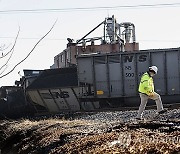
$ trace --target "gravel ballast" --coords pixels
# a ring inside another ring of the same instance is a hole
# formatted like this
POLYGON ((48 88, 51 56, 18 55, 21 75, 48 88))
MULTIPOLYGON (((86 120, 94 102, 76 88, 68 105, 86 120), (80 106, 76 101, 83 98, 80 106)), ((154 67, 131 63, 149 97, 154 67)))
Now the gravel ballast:
POLYGON ((138 121, 135 118, 137 114, 137 111, 116 111, 80 113, 76 113, 68 118, 63 118, 58 116, 45 118, 45 117, 37 119, 5 120, 0 121, 0 148, 2 154, 11 153, 17 153, 22 154, 27 153, 54 154, 61 153, 102 153, 100 154, 109 153, 134 153, 138 154, 153 153, 176 153, 180 152, 180 109, 173 109, 161 115, 157 115, 156 110, 146 110, 143 116, 144 120, 138 121))

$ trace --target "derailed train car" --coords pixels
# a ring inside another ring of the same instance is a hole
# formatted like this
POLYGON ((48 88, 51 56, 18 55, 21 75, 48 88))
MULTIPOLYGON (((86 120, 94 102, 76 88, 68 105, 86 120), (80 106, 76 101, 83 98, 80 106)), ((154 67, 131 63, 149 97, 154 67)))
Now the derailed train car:
MULTIPOLYGON (((138 87, 140 80, 141 75, 148 70, 148 66, 155 65, 159 68, 158 74, 154 78, 155 85, 155 89, 162 97, 163 103, 169 104, 178 103, 180 100, 180 48, 174 48, 176 49, 147 50, 130 53, 113 53, 90 55, 79 56, 77 59, 78 75, 79 86, 81 87, 79 98, 83 101, 93 101, 95 100, 101 102, 101 106, 106 105, 109 107, 122 106, 138 106, 140 101, 138 94, 138 87)), ((149 105, 152 105, 152 101, 150 101, 149 105)))
MULTIPOLYGON (((73 112, 78 111, 87 110, 91 108, 87 102, 85 103, 80 102, 79 97, 78 79, 77 72, 77 68, 75 67, 68 67, 70 68, 65 68, 53 69, 45 70, 38 76, 36 80, 26 88, 26 95, 28 99, 28 100, 33 106, 38 114, 56 113, 69 112, 73 112)), ((100 108, 97 105, 96 108, 100 108)))
POLYGON ((75 68, 61 68, 59 69, 53 69, 45 70, 39 75, 35 81, 26 88, 26 94, 29 99, 29 102, 31 102, 38 113, 54 113, 70 111, 75 111, 80 110, 80 107, 78 97, 77 99, 78 93, 78 86, 77 73, 77 69, 75 68))

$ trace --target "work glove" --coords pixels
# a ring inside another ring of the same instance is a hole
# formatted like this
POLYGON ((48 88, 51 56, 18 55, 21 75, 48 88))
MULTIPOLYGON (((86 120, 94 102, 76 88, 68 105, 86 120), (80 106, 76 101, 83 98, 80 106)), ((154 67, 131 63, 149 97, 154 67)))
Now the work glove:
POLYGON ((150 92, 148 96, 151 98, 154 97, 154 92, 150 92))

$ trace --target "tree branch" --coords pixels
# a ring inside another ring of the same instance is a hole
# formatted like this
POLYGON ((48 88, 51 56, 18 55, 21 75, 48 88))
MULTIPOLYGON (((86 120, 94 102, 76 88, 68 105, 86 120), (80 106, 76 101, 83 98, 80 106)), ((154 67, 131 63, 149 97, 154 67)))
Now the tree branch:
MULTIPOLYGON (((15 44, 16 46, 17 39, 19 35, 20 31, 20 27, 19 26, 18 32, 16 36, 15 41, 13 45, 13 46, 10 51, 11 51, 11 55, 10 56, 7 60, 5 64, 0 67, 0 71, 1 70, 6 66, 6 67, 3 71, 3 72, 0 73, 0 76, 7 68, 7 65, 12 57, 14 50, 15 44)), ((9 53, 10 53, 10 52, 9 51, 9 53)))
POLYGON ((4 50, 8 49, 11 44, 6 47, 5 43, 4 45, 1 45, 0 47, 0 51, 4 51, 4 50))
POLYGON ((35 49, 38 44, 51 32, 55 25, 57 21, 58 20, 56 20, 53 25, 47 33, 41 38, 39 40, 34 46, 25 58, 23 59, 18 63, 7 73, 1 76, 0 77, 1 78, 5 77, 6 76, 12 72, 13 72, 16 67, 26 60, 35 49))
MULTIPOLYGON (((8 52, 4 55, 0 56, 0 59, 5 57, 10 53, 12 52, 16 44, 18 36, 19 36, 20 28, 20 26, 17 34, 13 45, 9 52, 8 52)), ((6 49, 7 49, 7 48, 6 47, 6 49)))

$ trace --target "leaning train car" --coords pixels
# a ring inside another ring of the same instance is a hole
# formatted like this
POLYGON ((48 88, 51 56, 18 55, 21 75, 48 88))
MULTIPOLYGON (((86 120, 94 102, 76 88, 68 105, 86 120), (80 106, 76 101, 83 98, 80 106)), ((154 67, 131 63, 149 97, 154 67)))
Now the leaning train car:
POLYGON ((65 68, 51 69, 45 70, 38 76, 36 80, 34 80, 28 87, 27 85, 26 92, 27 100, 32 104, 36 111, 35 114, 52 114, 56 113, 69 112, 73 111, 73 112, 81 110, 80 101, 79 103, 78 96, 78 88, 77 71, 76 67, 71 67, 73 68, 68 67, 70 68, 65 68))
MULTIPOLYGON (((164 104, 175 104, 180 102, 180 48, 176 48, 172 49, 161 49, 145 50, 141 50, 137 52, 125 52, 101 54, 86 55, 82 55, 77 58, 78 75, 79 89, 79 99, 83 102, 93 102, 95 105, 96 103, 101 107, 125 107, 138 106, 140 102, 138 94, 138 87, 142 74, 147 71, 149 66, 154 65, 158 66, 158 74, 154 77, 155 87, 156 92, 160 94, 162 98, 164 104)), ((148 105, 153 105, 154 101, 149 101, 148 105)))

